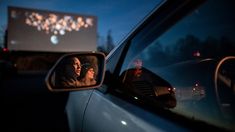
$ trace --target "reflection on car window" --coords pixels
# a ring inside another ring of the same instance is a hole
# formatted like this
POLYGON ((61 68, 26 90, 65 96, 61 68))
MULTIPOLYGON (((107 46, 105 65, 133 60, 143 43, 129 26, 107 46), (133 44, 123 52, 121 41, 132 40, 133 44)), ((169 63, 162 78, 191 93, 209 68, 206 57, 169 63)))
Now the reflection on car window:
POLYGON ((152 72, 145 68, 141 59, 137 59, 133 61, 133 68, 130 68, 124 72, 121 76, 124 89, 124 91, 128 92, 131 97, 132 95, 134 99, 143 98, 148 101, 151 102, 156 102, 153 104, 157 107, 168 108, 173 108, 176 106, 176 102, 174 88, 166 81, 152 72))
MULTIPOLYGON (((235 130, 234 123, 235 125, 235 99, 234 80, 235 76, 234 71, 234 61, 229 61, 219 68, 219 73, 218 78, 220 81, 215 88, 215 78, 214 76, 219 62, 225 58, 235 56, 235 16, 231 14, 235 5, 225 1, 213 0, 207 2, 196 10, 183 19, 166 32, 156 39, 144 50, 133 58, 130 63, 128 58, 125 63, 129 63, 128 66, 122 67, 122 75, 127 71, 133 68, 132 64, 134 63, 137 57, 141 61, 142 67, 153 73, 169 83, 174 92, 177 103, 176 107, 173 107, 172 111, 193 119, 204 121, 210 124, 213 124, 220 127, 224 127, 230 130, 235 130), (229 77, 231 81, 227 81, 229 77)), ((131 75, 123 77, 123 83, 127 82, 132 77, 141 72, 136 69, 131 75)), ((134 47, 132 53, 135 49, 134 47)))

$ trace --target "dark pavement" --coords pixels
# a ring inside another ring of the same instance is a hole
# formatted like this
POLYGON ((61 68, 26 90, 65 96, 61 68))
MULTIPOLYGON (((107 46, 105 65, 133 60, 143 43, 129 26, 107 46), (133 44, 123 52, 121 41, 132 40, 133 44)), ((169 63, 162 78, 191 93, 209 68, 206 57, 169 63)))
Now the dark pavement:
POLYGON ((46 88, 44 80, 46 75, 43 73, 38 74, 37 72, 33 74, 15 74, 1 79, 0 84, 1 91, 1 95, 3 102, 1 107, 3 111, 2 112, 2 124, 3 126, 1 131, 11 132, 12 131, 21 131, 28 132, 26 131, 35 132, 48 131, 65 132, 69 131, 66 116, 64 111, 68 95, 68 93, 52 93, 46 88))

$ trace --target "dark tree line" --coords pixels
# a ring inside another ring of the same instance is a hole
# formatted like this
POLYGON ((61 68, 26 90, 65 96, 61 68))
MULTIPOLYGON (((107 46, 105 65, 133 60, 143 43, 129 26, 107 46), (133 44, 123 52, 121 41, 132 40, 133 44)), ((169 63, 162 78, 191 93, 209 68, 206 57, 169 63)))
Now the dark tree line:
POLYGON ((159 61, 154 65, 158 66, 162 66, 179 62, 201 58, 213 58, 218 59, 222 58, 226 56, 235 56, 235 42, 227 37, 223 37, 219 38, 209 37, 203 41, 196 37, 192 35, 188 35, 183 38, 178 39, 174 44, 171 44, 167 46, 163 47, 164 44, 162 44, 159 42, 157 42, 149 48, 147 53, 150 54, 148 59, 149 61, 156 60, 161 60, 163 61, 159 61), (199 52, 199 56, 196 56, 195 53, 199 52))

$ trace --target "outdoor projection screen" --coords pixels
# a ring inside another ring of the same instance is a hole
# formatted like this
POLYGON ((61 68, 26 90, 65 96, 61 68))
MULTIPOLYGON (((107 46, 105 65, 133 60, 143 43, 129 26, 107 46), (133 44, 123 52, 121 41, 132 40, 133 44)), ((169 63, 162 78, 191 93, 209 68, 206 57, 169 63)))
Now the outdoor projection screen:
POLYGON ((64 52, 87 51, 92 51, 96 50, 97 24, 97 19, 95 16, 81 15, 77 14, 56 12, 31 9, 22 8, 16 7, 8 7, 8 29, 7 46, 9 50, 26 51, 41 51, 64 52))

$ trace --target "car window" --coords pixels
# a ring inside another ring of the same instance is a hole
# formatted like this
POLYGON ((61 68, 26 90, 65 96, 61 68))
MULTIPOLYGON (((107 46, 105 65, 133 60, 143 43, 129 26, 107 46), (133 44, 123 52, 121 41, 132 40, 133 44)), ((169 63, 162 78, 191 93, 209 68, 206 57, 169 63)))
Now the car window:
MULTIPOLYGON (((157 103, 162 103, 168 107, 171 111, 195 120, 203 121, 207 123, 226 128, 231 130, 235 130, 234 126, 235 122, 235 69, 234 71, 235 63, 235 24, 235 16, 231 14, 235 6, 234 2, 229 1, 210 0, 189 14, 160 36, 155 38, 154 41, 146 41, 146 43, 142 43, 142 45, 150 45, 140 52, 135 52, 136 48, 132 47, 136 44, 132 44, 130 48, 132 53, 138 53, 130 57, 126 57, 120 74, 122 83, 123 83, 127 93, 137 99, 140 98, 157 100, 159 101, 151 101, 152 104, 157 103)), ((157 28, 153 27, 151 28, 157 30, 157 28)))

